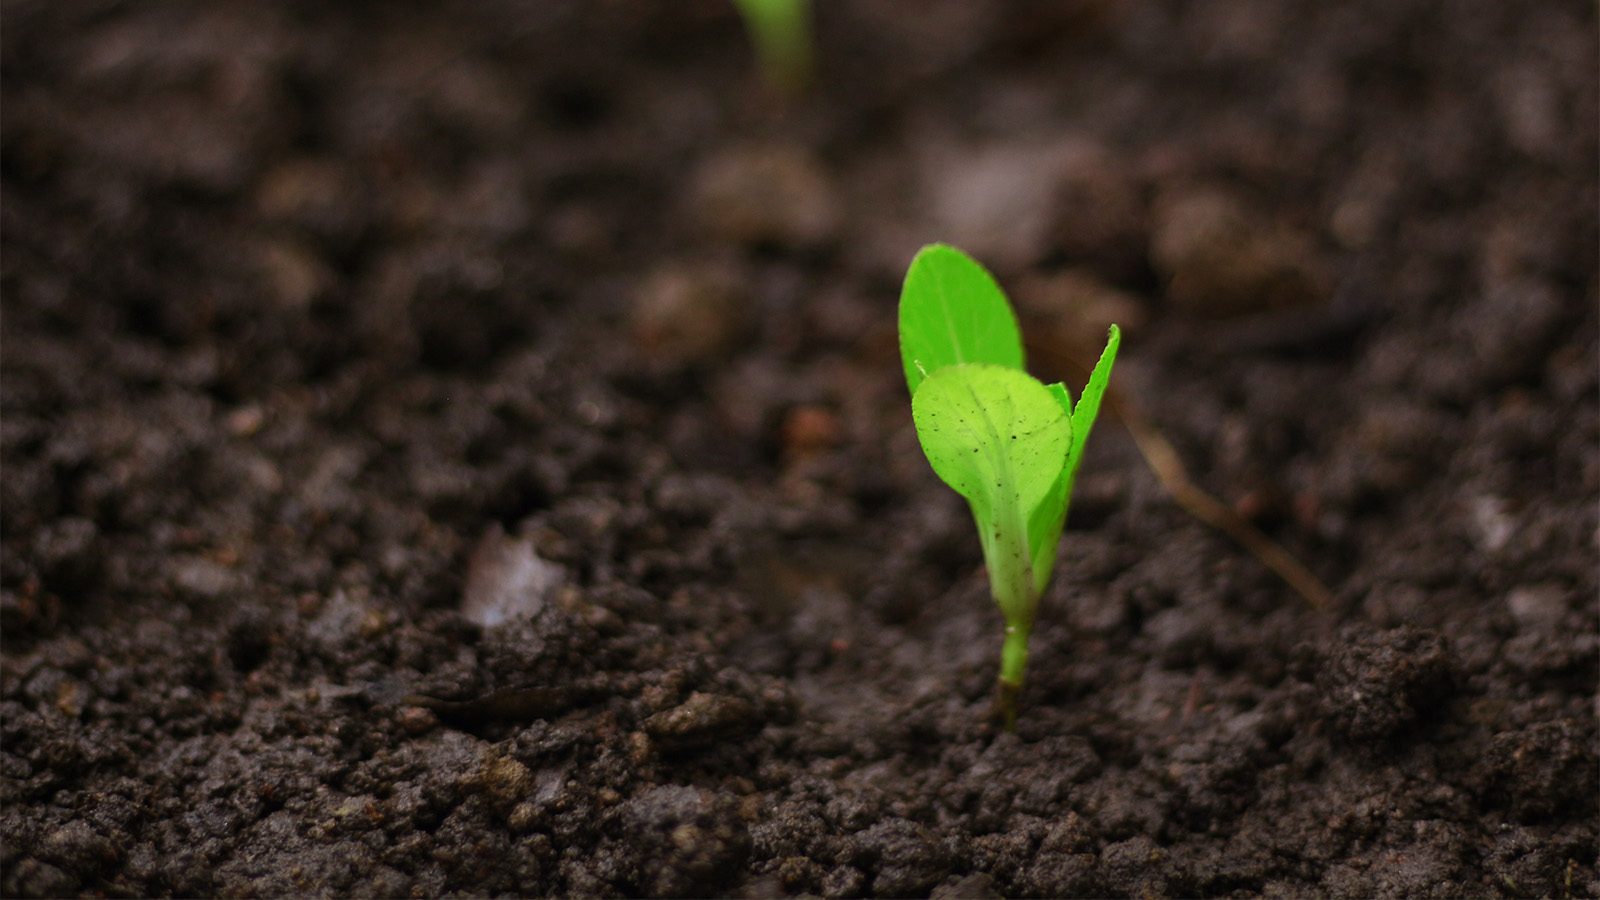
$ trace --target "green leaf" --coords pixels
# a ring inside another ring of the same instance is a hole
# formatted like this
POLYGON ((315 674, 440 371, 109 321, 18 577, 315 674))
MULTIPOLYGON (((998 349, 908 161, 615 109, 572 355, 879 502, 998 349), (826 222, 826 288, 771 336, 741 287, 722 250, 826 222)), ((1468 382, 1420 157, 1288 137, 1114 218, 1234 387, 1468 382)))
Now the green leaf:
POLYGON ((1120 329, 1112 324, 1108 337, 1108 343, 1094 369, 1074 410, 1064 386, 1058 384, 1049 386, 1067 409, 1071 422, 1071 444, 1063 467, 1043 502, 1033 510, 1029 523, 1029 548, 1036 591, 1042 593, 1052 573, 1058 542, 1066 520, 1076 476, 1082 460, 1084 447, 1096 419, 1120 343, 1120 329))
POLYGON ((940 243, 924 247, 911 263, 903 286, 899 309, 899 328, 902 360, 910 392, 915 395, 923 378, 946 366, 968 363, 988 363, 1021 370, 1024 364, 1023 345, 1016 318, 999 286, 983 267, 960 250, 940 243))
POLYGON ((1070 422, 1052 391, 1024 372, 992 364, 968 364, 940 369, 924 380, 913 400, 913 416, 922 446, 937 474, 969 501, 989 506, 996 493, 1007 493, 1023 511, 1031 511, 1046 495, 1061 469, 1072 438, 1070 422))
POLYGON ((1046 386, 1054 394, 1070 419, 1073 413, 1073 406, 1070 394, 1064 384, 1057 382, 1046 386))
POLYGON ((1109 327, 1108 341, 1080 397, 1072 416, 1074 430, 1072 446, 1068 456, 1068 496, 1070 496, 1071 484, 1082 461, 1083 449, 1097 417, 1103 396, 1107 388, 1112 369, 1120 346, 1120 329, 1114 324, 1109 327))
POLYGON ((1073 479, 1070 473, 1070 467, 1063 458, 1063 464, 1043 501, 1033 510, 1028 522, 1029 548, 1032 574, 1037 592, 1042 594, 1052 573, 1061 532, 1064 527, 1073 479))
MULTIPOLYGON (((1036 593, 1042 594, 1052 573, 1056 552, 1056 547, 1065 519, 1065 514, 1071 487, 1070 469, 1065 460, 1047 495, 1030 515, 1028 524, 1029 550, 1036 593)), ((1073 413, 1073 407, 1070 395, 1064 384, 1057 382, 1047 386, 1061 405, 1070 421, 1073 413)))
POLYGON ((913 417, 922 447, 937 475, 970 502, 980 533, 993 594, 1009 622, 1031 623, 1038 592, 1034 589, 1028 523, 1060 477, 1072 439, 1072 426, 1056 393, 1022 371, 995 364, 976 363, 942 367, 924 378, 913 397, 913 417))

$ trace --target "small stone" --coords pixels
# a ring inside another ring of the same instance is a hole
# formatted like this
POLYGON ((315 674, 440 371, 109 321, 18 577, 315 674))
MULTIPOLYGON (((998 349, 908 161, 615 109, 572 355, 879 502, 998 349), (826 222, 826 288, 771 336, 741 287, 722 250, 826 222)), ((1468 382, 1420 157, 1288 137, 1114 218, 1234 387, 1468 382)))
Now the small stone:
POLYGON ((1441 395, 1451 397, 1476 395, 1487 385, 1504 385, 1537 375, 1545 365, 1552 351, 1561 345, 1569 319, 1568 295, 1550 278, 1532 275, 1518 275, 1493 280, 1485 285, 1481 294, 1466 299, 1455 308, 1448 326, 1451 338, 1467 341, 1471 351, 1460 373, 1442 373, 1426 379, 1426 385, 1441 395))
POLYGON ((1557 628, 1567 612, 1567 591, 1558 584, 1541 583, 1513 588, 1508 594, 1506 600, 1512 614, 1521 628, 1528 631, 1552 631, 1557 628))
POLYGON ((98 526, 91 519, 75 516, 63 516, 42 527, 34 538, 33 552, 38 563, 49 568, 75 564, 85 557, 95 556, 98 526))
POLYGON ((242 438, 250 437, 258 433, 265 423, 265 413, 260 405, 252 403, 234 410, 227 415, 225 420, 226 428, 232 436, 242 438))
POLYGON ((1405 166, 1402 154, 1386 142, 1367 151, 1347 178, 1333 206, 1327 227, 1333 238, 1346 249, 1363 249, 1382 237, 1394 213, 1397 197, 1405 182, 1404 174, 1405 166))
POLYGON ((1471 517, 1480 549, 1492 553, 1499 551, 1506 546, 1517 531, 1517 522, 1508 510, 1506 502, 1500 497, 1489 495, 1478 495, 1469 502, 1471 517))
POLYGON ((433 729, 438 723, 436 713, 424 707, 408 706, 401 709, 397 715, 397 720, 404 730, 413 735, 421 735, 433 729))
POLYGON ((738 886, 731 896, 741 897, 745 900, 782 900, 795 892, 786 889, 784 882, 780 876, 772 875, 764 875, 750 879, 738 886))
POLYGON ((173 562, 173 583, 182 591, 202 598, 213 599, 237 588, 239 579, 233 571, 205 557, 189 555, 177 557, 173 562))
POLYGON ((821 873, 819 865, 808 857, 800 856, 789 856, 778 860, 776 873, 784 889, 792 893, 797 893, 821 879, 821 873))
POLYGON ((81 882, 78 877, 71 875, 59 868, 32 857, 25 857, 8 866, 7 881, 8 893, 15 891, 14 896, 59 897, 73 896, 78 893, 81 882))
MULTIPOLYGON (((1040 845, 1040 853, 1068 854, 1091 853, 1098 849, 1092 826, 1074 811, 1069 811, 1066 817, 1052 822, 1046 835, 1040 845)), ((1094 751, 1088 745, 1086 740, 1079 737, 1076 741, 1078 751, 1092 755, 1094 751)), ((1092 771, 1098 772, 1098 764, 1092 771)))
POLYGON ((564 568, 539 557, 532 538, 507 538, 497 523, 485 533, 470 558, 462 594, 461 611, 466 618, 485 628, 497 626, 514 619, 536 617, 566 580, 564 568))
POLYGON ((1157 655, 1165 666, 1172 668, 1192 666, 1205 657, 1211 648, 1211 630, 1217 623, 1216 609, 1208 610, 1204 608, 1174 607, 1160 611, 1145 621, 1143 630, 1153 641, 1157 655))

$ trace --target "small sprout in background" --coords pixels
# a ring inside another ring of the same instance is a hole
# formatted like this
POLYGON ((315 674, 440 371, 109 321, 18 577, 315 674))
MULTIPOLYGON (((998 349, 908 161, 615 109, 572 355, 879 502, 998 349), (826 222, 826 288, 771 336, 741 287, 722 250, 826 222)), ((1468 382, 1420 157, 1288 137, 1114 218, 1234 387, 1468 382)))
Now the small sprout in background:
POLYGON ((764 78, 770 86, 789 94, 797 94, 805 88, 811 76, 812 56, 811 14, 809 0, 735 0, 755 50, 764 78))
POLYGON ((989 273, 960 250, 936 243, 920 250, 907 272, 899 308, 900 345, 919 441, 936 474, 969 501, 979 534, 992 594, 1006 621, 996 705, 1005 729, 1013 730, 1038 600, 1050 578, 1078 467, 1105 391, 1120 342, 1120 330, 1113 324, 1106 346, 1076 406, 1063 384, 1045 385, 1025 372, 1023 346, 1017 320, 1004 294, 989 273))

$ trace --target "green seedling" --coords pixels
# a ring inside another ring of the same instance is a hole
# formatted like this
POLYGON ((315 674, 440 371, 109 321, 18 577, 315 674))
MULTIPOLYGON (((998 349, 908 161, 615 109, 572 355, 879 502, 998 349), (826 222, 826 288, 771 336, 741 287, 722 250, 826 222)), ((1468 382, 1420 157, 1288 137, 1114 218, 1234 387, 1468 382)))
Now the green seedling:
POLYGON ((764 77, 768 84, 790 94, 800 93, 810 78, 812 46, 810 0, 734 0, 744 22, 764 77))
POLYGON ((1075 406, 1064 384, 1045 385, 1024 371, 1024 350, 1016 318, 1001 288, 983 267, 956 248, 935 243, 920 250, 907 272, 899 307, 900 346, 919 441, 935 473, 969 502, 978 531, 992 594, 1006 622, 995 710, 1008 730, 1014 730, 1017 708, 1038 601, 1050 579, 1084 445, 1096 419, 1120 342, 1120 329, 1112 325, 1106 346, 1075 406))

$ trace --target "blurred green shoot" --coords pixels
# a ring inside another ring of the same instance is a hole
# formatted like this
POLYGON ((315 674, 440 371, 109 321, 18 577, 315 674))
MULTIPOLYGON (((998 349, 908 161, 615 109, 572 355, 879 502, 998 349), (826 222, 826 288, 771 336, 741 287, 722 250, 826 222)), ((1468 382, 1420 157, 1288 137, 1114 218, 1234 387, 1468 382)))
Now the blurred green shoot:
POLYGON ((764 78, 770 86, 787 94, 798 94, 810 83, 812 63, 812 34, 810 0, 734 0, 745 23, 764 78))

